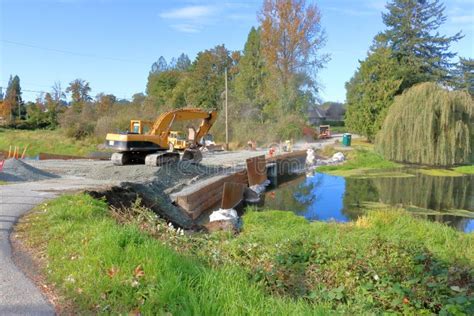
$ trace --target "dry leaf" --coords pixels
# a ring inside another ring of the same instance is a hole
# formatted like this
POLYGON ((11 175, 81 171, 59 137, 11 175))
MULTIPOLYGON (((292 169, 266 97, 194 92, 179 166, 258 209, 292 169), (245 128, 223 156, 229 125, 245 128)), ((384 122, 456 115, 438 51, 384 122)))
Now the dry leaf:
POLYGON ((145 274, 141 266, 142 265, 138 265, 134 270, 134 276, 138 278, 143 277, 145 274))
POLYGON ((112 278, 118 273, 119 269, 115 267, 110 268, 107 272, 108 275, 111 279, 112 278))

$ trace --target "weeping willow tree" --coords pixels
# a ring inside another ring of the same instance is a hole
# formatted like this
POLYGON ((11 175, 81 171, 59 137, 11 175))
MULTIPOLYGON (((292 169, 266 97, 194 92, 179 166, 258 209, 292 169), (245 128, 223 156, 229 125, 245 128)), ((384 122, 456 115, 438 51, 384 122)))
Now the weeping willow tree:
POLYGON ((376 136, 376 150, 387 159, 400 162, 441 166, 448 166, 460 164, 469 164, 474 162, 474 102, 468 93, 461 91, 448 91, 433 83, 425 83, 414 86, 395 99, 387 114, 381 130, 376 136))

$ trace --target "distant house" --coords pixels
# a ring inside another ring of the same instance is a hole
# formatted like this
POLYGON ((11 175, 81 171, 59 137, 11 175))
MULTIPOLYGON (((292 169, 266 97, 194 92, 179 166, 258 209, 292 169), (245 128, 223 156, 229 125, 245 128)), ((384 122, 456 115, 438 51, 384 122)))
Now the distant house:
POLYGON ((344 119, 345 114, 346 110, 343 104, 339 103, 333 103, 326 111, 326 118, 327 120, 336 121, 343 121, 344 119))
POLYGON ((323 104, 323 108, 325 109, 325 116, 327 121, 343 121, 344 119, 345 114, 346 110, 344 104, 335 102, 325 102, 327 103, 323 104))
POLYGON ((326 114, 324 110, 318 106, 312 106, 308 111, 308 123, 311 125, 320 125, 325 119, 326 121, 326 114))

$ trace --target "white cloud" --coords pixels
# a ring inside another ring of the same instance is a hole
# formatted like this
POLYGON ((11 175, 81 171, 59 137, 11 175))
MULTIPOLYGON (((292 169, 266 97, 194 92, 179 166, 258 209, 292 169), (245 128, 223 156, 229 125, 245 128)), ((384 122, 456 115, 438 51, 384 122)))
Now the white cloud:
POLYGON ((201 6, 195 5, 197 6, 189 6, 160 13, 160 17, 167 19, 176 19, 191 20, 195 20, 199 19, 206 18, 212 15, 217 11, 215 7, 209 6, 201 6))
POLYGON ((218 17, 218 13, 220 13, 221 9, 218 5, 192 5, 165 11, 160 13, 159 16, 163 19, 171 21, 170 27, 180 32, 189 33, 197 33, 201 31, 204 26, 213 24, 218 17))
POLYGON ((170 26, 178 31, 186 33, 196 33, 200 32, 201 28, 198 27, 198 26, 190 24, 173 24, 170 26))

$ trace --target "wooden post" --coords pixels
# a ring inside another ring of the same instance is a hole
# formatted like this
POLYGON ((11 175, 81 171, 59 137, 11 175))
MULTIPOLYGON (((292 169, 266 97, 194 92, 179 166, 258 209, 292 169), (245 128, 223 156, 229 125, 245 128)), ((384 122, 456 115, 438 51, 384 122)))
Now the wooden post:
POLYGON ((226 150, 230 149, 229 148, 228 129, 228 95, 227 76, 227 66, 225 69, 225 124, 226 146, 226 150))
POLYGON ((21 156, 21 159, 24 159, 25 157, 25 155, 29 145, 25 145, 27 146, 25 147, 23 152, 21 156))

